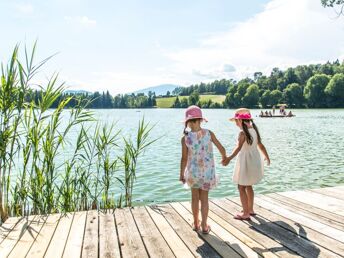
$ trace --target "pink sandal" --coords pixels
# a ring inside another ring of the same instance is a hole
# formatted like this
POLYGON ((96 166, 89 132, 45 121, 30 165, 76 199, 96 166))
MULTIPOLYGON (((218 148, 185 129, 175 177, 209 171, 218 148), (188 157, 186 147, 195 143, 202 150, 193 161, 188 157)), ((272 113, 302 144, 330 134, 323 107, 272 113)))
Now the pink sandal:
POLYGON ((209 234, 211 230, 211 228, 208 224, 207 226, 207 230, 202 229, 202 234, 209 234))
POLYGON ((243 217, 242 215, 238 214, 234 216, 234 219, 240 220, 244 220, 249 221, 252 219, 249 217, 243 217))
POLYGON ((192 225, 192 230, 195 231, 199 231, 200 230, 200 226, 201 222, 199 219, 198 224, 197 228, 193 222, 192 225))

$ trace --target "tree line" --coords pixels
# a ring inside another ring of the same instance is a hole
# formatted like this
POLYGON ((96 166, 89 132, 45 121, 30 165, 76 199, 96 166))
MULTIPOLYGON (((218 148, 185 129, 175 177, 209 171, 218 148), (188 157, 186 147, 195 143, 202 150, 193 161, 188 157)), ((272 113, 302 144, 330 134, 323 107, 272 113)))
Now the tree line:
POLYGON ((244 106, 255 108, 261 107, 266 108, 280 103, 284 103, 291 107, 299 108, 304 107, 313 108, 344 107, 344 60, 341 64, 338 59, 335 62, 322 64, 300 65, 293 68, 291 67, 283 71, 278 68, 274 68, 268 77, 260 72, 255 72, 253 78, 245 78, 239 81, 229 79, 217 80, 213 82, 196 84, 185 88, 176 88, 173 93, 180 96, 190 95, 188 99, 182 99, 176 98, 173 107, 185 107, 191 104, 195 104, 205 108, 210 107, 234 108, 244 106), (225 101, 221 104, 200 100, 199 94, 209 94, 226 95, 225 101))
MULTIPOLYGON (((123 108, 151 108, 156 106, 156 98, 155 93, 149 92, 147 96, 142 93, 136 94, 119 94, 113 97, 108 91, 101 93, 97 91, 93 93, 80 93, 76 92, 71 93, 69 92, 60 95, 53 103, 51 107, 56 109, 62 101, 71 97, 72 98, 65 107, 70 108, 74 107, 80 103, 80 99, 84 103, 88 103, 86 107, 93 109, 100 109, 123 108)), ((38 104, 40 100, 41 102, 42 91, 38 90, 33 90, 27 98, 27 101, 33 101, 38 104)))

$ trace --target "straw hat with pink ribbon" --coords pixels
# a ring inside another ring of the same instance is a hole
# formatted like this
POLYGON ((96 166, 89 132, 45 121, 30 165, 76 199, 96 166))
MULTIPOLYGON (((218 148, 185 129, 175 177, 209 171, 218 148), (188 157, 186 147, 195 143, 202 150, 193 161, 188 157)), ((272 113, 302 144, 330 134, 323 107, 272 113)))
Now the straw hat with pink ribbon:
POLYGON ((203 117, 201 109, 197 106, 193 105, 187 108, 185 112, 185 118, 183 122, 185 123, 190 120, 195 119, 201 119, 206 122, 208 122, 206 118, 203 117))
POLYGON ((233 117, 228 120, 232 121, 239 120, 239 119, 244 120, 248 120, 252 119, 252 117, 250 113, 250 110, 246 108, 240 108, 235 111, 234 117, 233 117))

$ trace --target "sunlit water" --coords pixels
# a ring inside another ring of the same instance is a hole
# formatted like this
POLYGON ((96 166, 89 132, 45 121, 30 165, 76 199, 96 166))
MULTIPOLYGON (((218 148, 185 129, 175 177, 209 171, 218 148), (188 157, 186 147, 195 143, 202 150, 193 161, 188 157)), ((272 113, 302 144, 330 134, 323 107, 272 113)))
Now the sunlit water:
MULTIPOLYGON (((259 110, 253 110, 253 115, 271 159, 271 165, 265 168, 265 175, 263 180, 255 186, 256 193, 263 193, 299 189, 329 186, 344 184, 344 143, 343 139, 344 127, 344 110, 295 110, 296 117, 290 118, 258 118, 259 110)), ((156 124, 151 134, 151 138, 161 137, 154 145, 150 146, 140 160, 137 175, 137 179, 134 189, 134 201, 139 202, 161 202, 186 200, 190 198, 190 190, 184 189, 179 180, 179 171, 181 152, 180 140, 182 135, 184 110, 178 109, 156 109, 134 110, 100 110, 96 112, 100 120, 117 121, 117 127, 132 134, 137 128, 138 120, 143 117, 152 124, 156 124)), ((235 146, 238 130, 234 123, 229 122, 228 118, 233 114, 233 110, 204 110, 204 115, 210 120, 202 126, 212 130, 220 141, 225 147, 229 154, 235 146)), ((217 170, 222 183, 215 189, 210 192, 210 197, 221 197, 237 195, 236 185, 232 184, 232 177, 234 161, 227 167, 221 167, 219 153, 215 147, 217 170)))
MULTIPOLYGON (((254 187, 257 193, 263 193, 338 185, 344 183, 344 143, 343 139, 344 127, 344 109, 328 110, 295 110, 296 117, 290 118, 258 118, 259 110, 252 111, 256 123, 260 131, 263 142, 269 153, 272 162, 269 167, 265 166, 265 172, 264 179, 254 187)), ((138 121, 144 117, 151 125, 155 125, 150 135, 150 139, 161 138, 150 146, 140 158, 137 173, 137 179, 134 189, 134 204, 145 203, 189 200, 190 196, 190 190, 185 189, 179 181, 179 171, 181 152, 180 140, 184 126, 182 122, 184 113, 183 109, 127 109, 117 110, 95 110, 96 117, 103 122, 117 122, 116 128, 121 129, 123 134, 130 134, 134 135, 138 125, 138 121)), ((204 115, 210 121, 202 126, 212 130, 226 149, 229 154, 235 146, 238 133, 238 129, 235 124, 228 121, 229 117, 233 115, 233 110, 221 110, 204 110, 204 115)), ((219 153, 215 147, 216 170, 220 177, 220 185, 209 193, 211 198, 238 195, 236 186, 232 182, 232 177, 234 161, 226 167, 221 166, 219 153)))

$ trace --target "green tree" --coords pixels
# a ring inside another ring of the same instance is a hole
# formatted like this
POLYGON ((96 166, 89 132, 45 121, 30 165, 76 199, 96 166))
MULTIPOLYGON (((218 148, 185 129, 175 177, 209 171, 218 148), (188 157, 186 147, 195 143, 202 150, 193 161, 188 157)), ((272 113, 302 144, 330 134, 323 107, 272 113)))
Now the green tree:
POLYGON ((189 97, 189 105, 197 105, 197 102, 198 104, 200 98, 199 95, 198 91, 194 91, 194 93, 193 91, 189 97))
POLYGON ((333 8, 337 7, 340 9, 337 11, 338 15, 339 16, 344 14, 344 0, 321 0, 322 5, 325 7, 329 7, 333 8))
POLYGON ((284 94, 284 98, 286 102, 289 106, 301 107, 304 102, 303 91, 301 86, 297 83, 292 83, 287 86, 283 93, 284 94))
POLYGON ((188 98, 182 98, 180 102, 180 106, 181 108, 185 108, 188 107, 188 98))
POLYGON ((281 91, 276 89, 277 90, 273 90, 270 94, 270 98, 269 103, 270 105, 274 105, 278 104, 281 100, 283 96, 282 92, 281 91))
POLYGON ((307 83, 304 92, 305 98, 307 99, 308 105, 309 107, 313 107, 317 108, 318 107, 322 107, 326 106, 326 98, 324 98, 324 91, 330 79, 331 78, 327 75, 323 74, 317 74, 313 76, 307 81, 307 83))
POLYGON ((325 93, 329 96, 328 102, 329 106, 334 107, 344 107, 344 74, 335 74, 331 79, 325 89, 325 93))
POLYGON ((271 92, 270 90, 266 90, 262 95, 260 99, 260 102, 263 108, 265 108, 269 105, 272 105, 270 104, 271 100, 271 92))
POLYGON ((243 105, 249 107, 254 107, 258 105, 259 97, 259 87, 255 84, 253 84, 248 87, 244 96, 242 100, 243 105))
POLYGON ((180 108, 181 104, 178 96, 177 96, 174 102, 172 107, 175 108, 180 108))

